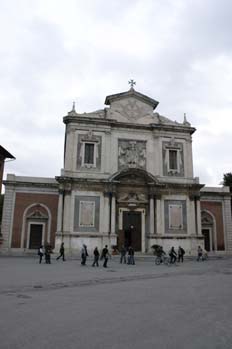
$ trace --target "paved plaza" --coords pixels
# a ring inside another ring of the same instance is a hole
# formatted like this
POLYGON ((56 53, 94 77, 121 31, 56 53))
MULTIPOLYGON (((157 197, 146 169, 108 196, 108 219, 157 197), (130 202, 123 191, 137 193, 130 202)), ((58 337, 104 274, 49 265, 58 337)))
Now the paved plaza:
POLYGON ((91 267, 91 261, 87 261, 87 266, 80 266, 80 260, 69 260, 65 262, 53 260, 51 265, 39 264, 37 259, 32 257, 0 257, 0 342, 0 349, 34 348, 55 349, 81 348, 94 349, 107 348, 140 349, 145 348, 176 349, 188 348, 211 349, 232 348, 232 258, 214 259, 203 262, 189 260, 177 266, 155 265, 152 258, 139 258, 134 265, 119 265, 119 257, 115 257, 109 261, 109 268, 91 267))

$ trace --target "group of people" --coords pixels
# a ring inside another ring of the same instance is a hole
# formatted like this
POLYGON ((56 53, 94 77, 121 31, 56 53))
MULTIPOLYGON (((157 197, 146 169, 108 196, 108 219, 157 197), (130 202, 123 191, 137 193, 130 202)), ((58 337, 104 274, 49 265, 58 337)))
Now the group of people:
MULTIPOLYGON (((99 267, 99 259, 102 260, 103 260, 103 267, 106 268, 107 268, 107 266, 108 260, 110 256, 108 248, 108 245, 105 245, 100 256, 100 253, 97 246, 94 250, 93 253, 94 259, 92 265, 94 268, 95 266, 99 267)), ((81 250, 81 265, 86 265, 86 262, 88 255, 87 247, 84 243, 81 250)))
MULTIPOLYGON (((95 266, 99 267, 99 259, 103 261, 103 267, 107 269, 107 265, 110 254, 108 249, 108 245, 105 245, 100 255, 98 248, 99 247, 95 247, 93 254, 94 259, 92 265, 94 268, 95 266)), ((132 246, 129 246, 127 249, 123 244, 120 250, 120 263, 135 265, 134 250, 132 246)), ((46 244, 45 246, 41 245, 38 250, 39 262, 41 264, 44 255, 46 264, 51 264, 51 254, 53 253, 52 248, 50 244, 46 244)), ((184 259, 185 251, 180 245, 177 252, 176 252, 174 247, 171 247, 169 252, 170 262, 174 264, 177 261, 183 263, 184 259)), ((86 265, 86 262, 88 255, 87 247, 84 243, 81 250, 81 264, 82 266, 86 265)), ((207 259, 207 252, 200 247, 202 246, 198 246, 198 252, 197 261, 203 260, 207 259)), ((64 262, 65 260, 65 251, 64 244, 62 241, 59 252, 59 256, 55 259, 58 261, 61 257, 64 262)), ((156 248, 156 255, 161 258, 165 258, 166 254, 161 245, 156 248)))
MULTIPOLYGON (((95 247, 94 252, 93 250, 94 260, 92 265, 94 268, 95 264, 98 268, 99 264, 99 259, 103 260, 103 267, 107 269, 107 263, 110 255, 109 252, 108 247, 106 244, 102 251, 101 255, 101 257, 99 252, 98 247, 95 247)), ((45 246, 41 245, 38 250, 39 262, 40 265, 43 259, 43 255, 45 258, 45 263, 47 264, 51 264, 51 254, 53 253, 52 248, 50 244, 46 244, 45 246)), ((81 250, 81 265, 86 265, 86 262, 88 255, 87 247, 84 243, 81 250)), ((62 241, 59 251, 59 256, 57 256, 56 260, 59 260, 61 257, 63 261, 66 261, 65 256, 65 251, 64 244, 62 241)))
POLYGON ((135 265, 134 252, 134 250, 132 246, 130 246, 129 245, 128 250, 123 244, 120 251, 120 263, 135 265))
POLYGON ((38 250, 39 261, 40 265, 41 263, 44 255, 45 259, 45 263, 47 264, 51 264, 51 254, 53 253, 52 248, 53 247, 49 244, 44 245, 46 246, 41 245, 38 250))
MULTIPOLYGON (((183 263, 184 259, 185 251, 180 245, 177 252, 176 252, 174 247, 171 247, 171 248, 168 254, 169 254, 170 259, 170 263, 176 263, 176 261, 181 262, 183 263)), ((156 255, 161 258, 162 258, 167 255, 166 254, 165 251, 164 251, 162 246, 158 246, 156 250, 156 255)))
POLYGON ((207 259, 208 257, 207 251, 200 246, 198 246, 198 250, 197 253, 198 251, 197 261, 201 261, 199 260, 203 261, 207 259))

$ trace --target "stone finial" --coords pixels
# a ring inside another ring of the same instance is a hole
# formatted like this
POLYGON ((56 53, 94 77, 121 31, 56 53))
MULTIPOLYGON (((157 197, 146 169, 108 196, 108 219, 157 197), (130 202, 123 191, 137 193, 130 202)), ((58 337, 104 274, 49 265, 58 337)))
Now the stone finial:
POLYGON ((68 111, 68 115, 77 115, 75 108, 75 101, 73 101, 72 109, 69 113, 68 111))
POLYGON ((190 126, 190 123, 188 122, 186 117, 186 113, 184 113, 184 119, 183 124, 186 125, 190 126))

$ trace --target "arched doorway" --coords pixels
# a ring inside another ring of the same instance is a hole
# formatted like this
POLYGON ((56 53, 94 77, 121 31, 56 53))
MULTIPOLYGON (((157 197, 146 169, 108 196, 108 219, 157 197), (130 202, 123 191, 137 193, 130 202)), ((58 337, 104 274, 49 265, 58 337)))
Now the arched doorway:
POLYGON ((215 247, 217 246, 215 230, 215 221, 213 215, 209 212, 205 210, 201 212, 201 220, 202 230, 202 234, 204 237, 204 246, 206 251, 211 252, 209 251, 214 251, 218 248, 215 247))

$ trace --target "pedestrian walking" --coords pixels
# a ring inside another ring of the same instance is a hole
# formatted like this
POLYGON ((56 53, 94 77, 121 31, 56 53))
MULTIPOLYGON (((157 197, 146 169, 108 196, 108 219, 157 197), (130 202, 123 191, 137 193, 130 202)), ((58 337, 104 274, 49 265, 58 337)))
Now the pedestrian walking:
POLYGON ((50 244, 47 244, 45 247, 45 263, 47 264, 51 264, 51 257, 52 249, 50 244))
POLYGON ((129 246, 128 253, 128 264, 135 265, 134 254, 134 250, 132 246, 129 246))
POLYGON ((199 247, 198 245, 198 251, 197 249, 198 256, 197 257, 197 261, 200 261, 200 258, 203 262, 203 250, 200 245, 199 247))
POLYGON ((106 268, 107 268, 107 264, 109 256, 108 245, 105 245, 105 246, 102 251, 101 258, 102 259, 104 260, 103 267, 106 268))
POLYGON ((170 259, 170 263, 174 264, 175 263, 177 258, 177 254, 174 248, 175 247, 172 247, 169 253, 170 259))
POLYGON ((126 253, 127 253, 126 249, 124 245, 122 245, 120 252, 121 256, 120 254, 120 261, 121 265, 122 263, 126 264, 126 253))
POLYGON ((81 251, 81 265, 84 265, 82 266, 86 265, 86 260, 88 256, 87 247, 84 243, 81 251))
POLYGON ((40 265, 42 261, 42 259, 44 254, 43 245, 41 245, 38 250, 39 262, 40 265))
POLYGON ((60 255, 55 259, 58 260, 62 257, 62 260, 65 261, 65 256, 64 252, 65 252, 64 246, 64 242, 62 242, 60 248, 59 253, 60 251, 60 255))
POLYGON ((98 246, 97 248, 96 246, 93 252, 94 256, 94 260, 92 265, 94 268, 95 264, 98 268, 99 266, 99 262, 98 264, 100 254, 98 250, 98 246))
POLYGON ((183 259, 185 252, 185 250, 180 246, 179 245, 178 252, 178 262, 182 261, 181 262, 183 263, 183 259))

